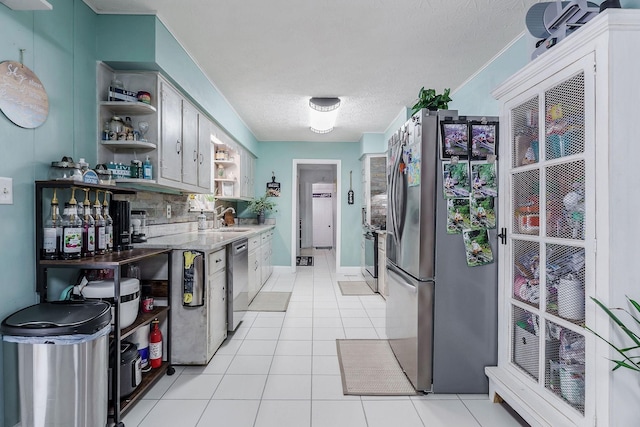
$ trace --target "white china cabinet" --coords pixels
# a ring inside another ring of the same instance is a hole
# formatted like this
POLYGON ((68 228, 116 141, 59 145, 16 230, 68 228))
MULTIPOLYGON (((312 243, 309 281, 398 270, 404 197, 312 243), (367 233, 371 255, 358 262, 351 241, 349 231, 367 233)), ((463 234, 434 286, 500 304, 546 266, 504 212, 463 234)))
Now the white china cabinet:
POLYGON ((554 47, 530 63, 496 89, 493 94, 501 105, 500 130, 500 196, 501 242, 499 253, 499 366, 485 368, 490 381, 490 398, 505 400, 533 426, 595 426, 636 425, 640 388, 626 372, 611 372, 612 364, 607 358, 615 358, 608 345, 586 330, 585 325, 615 341, 619 339, 606 316, 589 297, 596 297, 611 307, 627 306, 625 296, 640 298, 640 290, 636 274, 639 200, 637 162, 640 152, 637 106, 640 93, 640 79, 638 75, 640 35, 640 10, 609 9, 554 47))

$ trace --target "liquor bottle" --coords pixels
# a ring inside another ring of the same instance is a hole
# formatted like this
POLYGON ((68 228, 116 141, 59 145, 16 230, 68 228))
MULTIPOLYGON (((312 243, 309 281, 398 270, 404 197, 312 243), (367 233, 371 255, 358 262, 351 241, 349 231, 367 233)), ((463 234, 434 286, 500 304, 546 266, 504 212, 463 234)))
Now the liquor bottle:
POLYGON ((162 334, 159 328, 159 320, 155 318, 152 322, 152 328, 149 339, 149 357, 151 368, 159 368, 162 364, 162 334))
POLYGON ((96 190, 96 196, 95 201, 93 207, 93 215, 95 223, 95 229, 96 243, 95 254, 101 255, 106 253, 106 222, 104 218, 101 213, 102 209, 101 205, 99 201, 99 190, 96 190))
POLYGON ((82 222, 77 213, 77 202, 75 198, 75 192, 76 188, 72 188, 72 194, 70 200, 65 205, 62 224, 63 224, 62 239, 62 259, 78 259, 81 257, 82 243, 82 222))
POLYGON ((51 202, 51 211, 49 217, 45 220, 43 228, 43 243, 41 257, 43 259, 58 259, 60 256, 60 243, 62 231, 62 219, 59 212, 59 204, 56 193, 56 189, 54 189, 54 193, 51 202))
POLYGON ((83 204, 83 210, 82 221, 83 233, 81 257, 93 257, 95 254, 95 221, 91 213, 91 208, 88 194, 90 189, 83 189, 85 192, 85 198, 83 204))
POLYGON ((105 234, 106 248, 106 252, 109 253, 113 252, 113 220, 109 213, 109 206, 107 200, 107 193, 111 194, 111 191, 105 191, 104 194, 102 214, 105 220, 105 234))

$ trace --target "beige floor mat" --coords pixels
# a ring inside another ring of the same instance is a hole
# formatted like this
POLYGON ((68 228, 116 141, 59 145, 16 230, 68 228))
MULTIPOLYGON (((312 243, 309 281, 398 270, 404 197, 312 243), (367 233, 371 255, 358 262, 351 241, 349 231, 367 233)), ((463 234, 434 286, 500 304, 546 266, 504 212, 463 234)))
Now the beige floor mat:
POLYGON ((373 295, 375 294, 367 284, 365 281, 337 281, 340 288, 342 295, 346 296, 363 295, 373 295))
POLYGON ((337 350, 340 366, 344 395, 395 396, 416 395, 417 393, 399 365, 387 340, 336 340, 337 350))
POLYGON ((282 312, 286 311, 291 297, 291 292, 259 292, 248 307, 248 311, 259 311, 282 312))

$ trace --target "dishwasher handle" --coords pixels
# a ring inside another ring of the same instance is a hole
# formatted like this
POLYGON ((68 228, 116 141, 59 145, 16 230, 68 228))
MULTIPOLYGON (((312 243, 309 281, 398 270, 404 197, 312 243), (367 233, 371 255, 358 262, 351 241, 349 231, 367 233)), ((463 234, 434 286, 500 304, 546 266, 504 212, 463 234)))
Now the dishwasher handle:
POLYGON ((248 242, 247 240, 243 240, 232 245, 232 255, 237 255, 248 251, 248 242))

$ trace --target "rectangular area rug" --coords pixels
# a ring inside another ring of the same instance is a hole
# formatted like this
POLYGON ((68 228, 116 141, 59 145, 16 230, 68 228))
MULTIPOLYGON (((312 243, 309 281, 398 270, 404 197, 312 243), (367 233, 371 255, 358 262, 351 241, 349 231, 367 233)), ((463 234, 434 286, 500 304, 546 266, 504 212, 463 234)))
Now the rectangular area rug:
POLYGON ((299 266, 313 266, 313 257, 311 256, 297 256, 296 259, 296 265, 299 266))
POLYGON ((288 304, 291 297, 291 292, 258 292, 249 306, 247 311, 258 311, 279 312, 283 312, 287 310, 288 304))
POLYGON ((418 394, 406 376, 399 364, 387 340, 372 340, 366 339, 344 340, 338 339, 336 342, 344 395, 389 396, 402 396, 418 394))
POLYGON ((347 296, 369 295, 373 295, 375 294, 367 284, 365 281, 337 281, 340 288, 342 295, 347 296))

